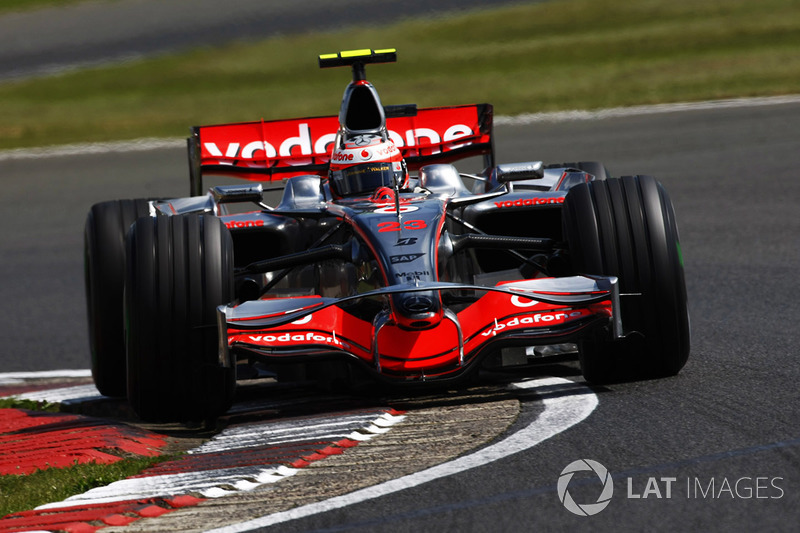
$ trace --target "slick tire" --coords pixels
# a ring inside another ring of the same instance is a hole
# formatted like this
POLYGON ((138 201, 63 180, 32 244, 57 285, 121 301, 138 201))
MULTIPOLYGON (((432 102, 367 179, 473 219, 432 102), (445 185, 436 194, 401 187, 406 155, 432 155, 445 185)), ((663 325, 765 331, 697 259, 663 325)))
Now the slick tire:
POLYGON ((687 361, 690 349, 690 331, 682 256, 673 207, 666 191, 656 180, 648 176, 628 176, 581 184, 571 189, 566 197, 563 210, 564 234, 568 242, 573 268, 576 273, 610 275, 619 277, 621 297, 621 316, 626 338, 611 342, 607 333, 601 332, 579 343, 581 370, 587 381, 597 383, 658 378, 676 375, 687 361))
POLYGON ((143 420, 157 422, 172 422, 207 421, 219 416, 230 407, 235 387, 235 363, 229 359, 220 361, 216 308, 231 301, 234 296, 233 263, 233 243, 228 229, 216 217, 194 214, 143 218, 135 222, 128 235, 125 298, 127 333, 127 348, 128 400, 135 413, 143 420))
POLYGON ((594 161, 586 161, 582 162, 577 162, 561 163, 548 165, 548 167, 557 168, 570 168, 577 169, 595 176, 597 180, 604 180, 610 178, 611 176, 608 171, 602 163, 594 161))
POLYGON ((84 254, 85 288, 87 305, 92 374, 97 388, 102 395, 114 397, 126 397, 126 361, 123 316, 123 298, 125 274, 125 238, 130 225, 139 218, 149 214, 149 202, 143 199, 109 201, 95 204, 87 215, 84 234, 84 254))

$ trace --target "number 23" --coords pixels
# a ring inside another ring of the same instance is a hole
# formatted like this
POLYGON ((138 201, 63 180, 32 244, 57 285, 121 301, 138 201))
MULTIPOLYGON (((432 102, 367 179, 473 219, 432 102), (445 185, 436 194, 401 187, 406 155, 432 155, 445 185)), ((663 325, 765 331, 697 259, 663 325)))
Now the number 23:
POLYGON ((388 232, 401 231, 401 229, 412 230, 418 230, 426 228, 428 224, 423 220, 409 220, 401 222, 397 221, 392 221, 382 222, 378 224, 378 232, 388 232))

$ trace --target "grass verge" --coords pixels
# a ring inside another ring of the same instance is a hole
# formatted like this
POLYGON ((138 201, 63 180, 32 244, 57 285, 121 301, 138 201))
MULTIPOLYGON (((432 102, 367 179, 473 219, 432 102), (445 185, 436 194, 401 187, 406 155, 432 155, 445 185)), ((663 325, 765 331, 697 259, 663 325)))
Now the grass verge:
POLYGON ((41 8, 54 7, 61 7, 68 4, 75 4, 86 0, 3 0, 2 4, 0 4, 0 14, 11 12, 19 12, 30 11, 41 8))
POLYGON ((55 412, 60 412, 60 404, 47 402, 43 401, 23 400, 11 397, 12 398, 0 398, 0 409, 25 409, 34 411, 55 412))
POLYGON ((158 457, 124 459, 114 464, 76 464, 67 468, 40 470, 28 475, 0 475, 0 519, 11 513, 32 509, 43 504, 61 501, 72 495, 80 494, 96 487, 107 485, 115 481, 132 476, 157 463, 175 458, 175 456, 162 456, 158 457))
MULTIPOLYGON (((66 468, 51 468, 36 471, 30 474, 10 475, 0 475, 0 519, 11 513, 33 509, 39 505, 61 501, 72 495, 83 493, 93 488, 107 485, 115 481, 133 476, 145 469, 164 461, 177 459, 177 453, 153 457, 129 457, 112 464, 75 464, 66 468)), ((36 411, 60 412, 60 404, 22 400, 14 398, 2 398, 0 402, 0 409, 24 409, 36 411)))
POLYGON ((710 0, 700 3, 689 0, 560 0, 538 4, 513 6, 443 18, 404 21, 390 27, 353 29, 343 32, 286 36, 253 44, 240 43, 105 68, 92 69, 49 78, 0 84, 0 148, 166 136, 184 136, 191 125, 336 113, 349 73, 343 69, 317 69, 317 54, 344 49, 396 47, 400 56, 398 64, 368 66, 368 76, 378 89, 385 104, 417 102, 421 106, 482 102, 494 103, 496 114, 596 108, 737 97, 800 93, 800 5, 794 0, 710 0))

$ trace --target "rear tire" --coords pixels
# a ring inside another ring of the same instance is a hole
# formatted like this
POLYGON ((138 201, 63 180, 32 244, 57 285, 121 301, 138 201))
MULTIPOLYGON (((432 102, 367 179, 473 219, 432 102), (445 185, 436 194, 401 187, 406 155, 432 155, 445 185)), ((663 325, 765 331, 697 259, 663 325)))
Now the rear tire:
POLYGON ((582 184, 570 189, 564 204, 564 234, 568 241, 573 269, 579 273, 618 276, 622 295, 635 293, 639 296, 621 296, 621 318, 627 338, 611 342, 607 334, 600 332, 594 337, 579 343, 582 373, 588 381, 598 383, 666 377, 677 374, 687 361, 690 349, 690 332, 683 264, 674 210, 665 189, 650 176, 627 176, 582 184))
POLYGON ((230 360, 220 360, 216 312, 218 306, 229 303, 234 298, 233 264, 233 245, 230 233, 220 220, 212 216, 191 214, 166 217, 141 218, 132 226, 127 243, 126 293, 128 397, 135 414, 146 421, 199 421, 211 419, 223 413, 230 407, 235 386, 235 363, 230 360))
POLYGON ((547 167, 558 168, 568 168, 577 169, 593 175, 598 180, 604 180, 611 177, 611 175, 602 163, 595 161, 585 161, 581 162, 575 162, 551 164, 547 167))
POLYGON ((126 361, 123 316, 123 299, 125 272, 125 240, 127 231, 134 221, 149 214, 149 201, 143 199, 110 201, 95 204, 87 215, 84 234, 84 251, 85 285, 87 305, 92 374, 97 388, 102 395, 114 397, 126 397, 126 361))

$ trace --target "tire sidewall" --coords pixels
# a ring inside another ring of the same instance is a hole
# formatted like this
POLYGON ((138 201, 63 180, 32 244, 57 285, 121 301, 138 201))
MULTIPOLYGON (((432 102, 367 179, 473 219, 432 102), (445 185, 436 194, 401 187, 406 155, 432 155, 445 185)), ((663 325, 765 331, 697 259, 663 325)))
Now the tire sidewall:
POLYGON ((100 393, 107 396, 122 397, 126 396, 126 364, 123 313, 123 297, 125 274, 125 237, 130 226, 136 219, 149 213, 149 199, 115 200, 94 204, 87 215, 84 231, 84 272, 92 375, 100 393))
POLYGON ((617 276, 620 284, 622 324, 628 338, 620 342, 611 342, 607 334, 597 334, 581 342, 581 360, 583 373, 590 381, 606 381, 620 379, 636 379, 674 375, 684 366, 689 354, 689 328, 685 282, 678 231, 673 207, 665 189, 650 176, 627 176, 582 184, 570 190, 564 204, 564 230, 575 272, 581 274, 617 276))

